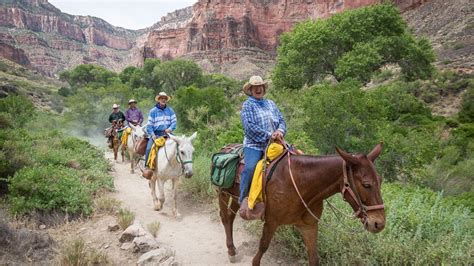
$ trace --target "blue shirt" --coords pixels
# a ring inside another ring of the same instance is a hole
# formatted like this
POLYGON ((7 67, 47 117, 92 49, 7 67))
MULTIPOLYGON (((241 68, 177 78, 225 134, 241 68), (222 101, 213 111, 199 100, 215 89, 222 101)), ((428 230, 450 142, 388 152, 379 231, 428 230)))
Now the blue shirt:
POLYGON ((241 115, 241 119, 244 130, 244 147, 252 148, 258 150, 263 151, 268 143, 268 141, 274 131, 279 130, 284 134, 286 133, 286 124, 277 106, 273 101, 266 99, 257 99, 253 97, 249 97, 243 104, 241 115))
POLYGON ((174 110, 170 107, 166 106, 163 108, 158 104, 153 108, 151 109, 148 118, 147 126, 147 130, 146 130, 149 135, 161 136, 165 135, 164 130, 169 129, 173 131, 176 129, 176 121, 177 123, 176 116, 174 110))

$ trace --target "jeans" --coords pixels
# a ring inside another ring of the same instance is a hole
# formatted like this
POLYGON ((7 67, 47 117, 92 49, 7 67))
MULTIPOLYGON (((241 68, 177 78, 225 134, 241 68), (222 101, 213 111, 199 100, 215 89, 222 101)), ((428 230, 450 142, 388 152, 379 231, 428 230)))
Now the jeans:
POLYGON ((241 203, 246 196, 247 198, 249 191, 254 173, 256 165, 263 155, 263 151, 261 151, 250 148, 244 147, 244 169, 241 175, 240 188, 240 192, 239 203, 241 203))

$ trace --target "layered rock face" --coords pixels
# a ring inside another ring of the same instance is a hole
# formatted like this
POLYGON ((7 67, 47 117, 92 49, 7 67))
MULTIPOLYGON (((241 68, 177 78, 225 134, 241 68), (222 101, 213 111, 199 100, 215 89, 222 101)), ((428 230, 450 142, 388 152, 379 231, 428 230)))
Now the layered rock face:
MULTIPOLYGON (((129 50, 133 47, 134 41, 140 32, 115 27, 98 18, 83 16, 74 16, 63 13, 45 0, 6 0, 0 3, 0 34, 0 41, 10 40, 10 44, 18 51, 24 51, 32 66, 44 74, 51 76, 62 70, 84 63, 93 63, 105 66, 119 71, 126 64, 129 50)), ((5 46, 0 55, 7 57, 5 46)), ((18 64, 26 61, 21 61, 16 60, 18 64)))
MULTIPOLYGON (((233 76, 239 78, 244 78, 253 73, 265 73, 272 64, 278 44, 278 38, 281 33, 288 31, 298 22, 308 19, 324 18, 341 11, 379 3, 379 0, 243 0, 199 0, 192 8, 192 15, 186 14, 180 23, 165 24, 153 29, 146 36, 137 50, 143 51, 133 61, 141 61, 147 57, 170 58, 184 56, 196 60, 205 68, 210 71, 228 72, 227 68, 233 64, 243 64, 249 66, 249 70, 233 76)), ((405 10, 421 4, 427 0, 395 0, 396 4, 405 10)))

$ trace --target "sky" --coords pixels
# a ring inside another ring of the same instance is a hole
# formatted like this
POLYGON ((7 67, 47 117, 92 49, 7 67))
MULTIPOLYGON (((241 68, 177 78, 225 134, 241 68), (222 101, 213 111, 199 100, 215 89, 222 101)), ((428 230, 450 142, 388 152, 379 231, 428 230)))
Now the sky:
POLYGON ((49 2, 61 10, 62 12, 74 15, 89 15, 101 18, 113 25, 129 29, 140 29, 148 27, 159 21, 161 17, 172 11, 182 8, 190 6, 198 0, 110 0, 49 0, 49 2))

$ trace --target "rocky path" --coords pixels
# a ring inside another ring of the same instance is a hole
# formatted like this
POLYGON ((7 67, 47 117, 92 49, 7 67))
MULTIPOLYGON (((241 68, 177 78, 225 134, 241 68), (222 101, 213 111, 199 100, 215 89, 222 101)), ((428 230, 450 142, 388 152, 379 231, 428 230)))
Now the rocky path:
MULTIPOLYGON (((113 163, 116 190, 115 197, 123 202, 122 206, 127 208, 134 212, 136 217, 144 227, 153 222, 159 221, 161 225, 157 236, 160 246, 169 248, 175 251, 175 257, 179 265, 251 265, 251 261, 257 249, 259 237, 250 235, 243 227, 245 222, 237 216, 234 232, 234 238, 238 253, 238 259, 236 263, 230 264, 227 255, 224 230, 215 207, 211 205, 204 205, 193 200, 191 195, 186 195, 183 191, 178 198, 178 207, 182 216, 178 220, 173 217, 171 212, 170 189, 170 183, 166 185, 166 202, 163 210, 159 212, 154 211, 148 182, 138 174, 130 174, 130 166, 128 162, 113 162, 113 157, 111 153, 105 154, 113 163)), ((268 265, 295 264, 282 257, 283 255, 278 252, 278 247, 273 243, 263 259, 261 264, 268 265)))

